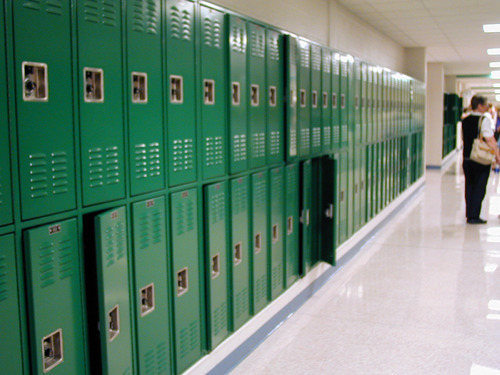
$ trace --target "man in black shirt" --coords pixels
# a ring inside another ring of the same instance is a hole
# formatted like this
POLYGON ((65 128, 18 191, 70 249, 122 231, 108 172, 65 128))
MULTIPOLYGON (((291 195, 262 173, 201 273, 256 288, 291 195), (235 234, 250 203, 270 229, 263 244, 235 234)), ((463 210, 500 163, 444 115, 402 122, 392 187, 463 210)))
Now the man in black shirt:
POLYGON ((487 222, 479 217, 482 203, 485 195, 487 183, 491 167, 490 165, 483 165, 470 160, 470 155, 474 139, 478 136, 480 130, 486 143, 495 151, 497 162, 500 165, 500 155, 493 133, 494 130, 492 117, 485 113, 488 111, 488 104, 486 98, 479 96, 474 96, 471 100, 472 113, 462 120, 463 144, 463 167, 465 178, 465 194, 467 223, 472 224, 484 224, 487 222), (481 129, 478 128, 481 123, 481 129))

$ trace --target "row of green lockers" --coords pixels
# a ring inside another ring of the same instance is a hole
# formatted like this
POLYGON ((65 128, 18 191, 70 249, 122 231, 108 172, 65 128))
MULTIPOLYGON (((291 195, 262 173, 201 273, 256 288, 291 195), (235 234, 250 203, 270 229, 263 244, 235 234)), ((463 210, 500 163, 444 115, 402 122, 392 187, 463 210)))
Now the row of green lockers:
POLYGON ((452 94, 444 93, 444 107, 443 124, 444 122, 443 131, 443 157, 447 156, 451 152, 456 149, 457 133, 457 124, 461 119, 461 115, 463 110, 463 106, 462 99, 456 94, 452 94))
POLYGON ((0 87, 0 237, 0 297, 1 337, 12 338, 1 342, 0 367, 10 374, 80 374, 157 374, 180 373, 234 331, 319 260, 334 261, 334 249, 423 173, 424 87, 420 82, 238 15, 207 3, 186 0, 148 1, 89 0, 85 1, 3 1, 0 10, 0 73, 7 84, 0 87), (286 203, 280 198, 281 183, 286 203))
POLYGON ((409 137, 403 137, 357 148, 355 158, 356 167, 352 174, 346 152, 262 170, 202 186, 194 186, 111 209, 62 220, 24 230, 22 237, 24 264, 20 252, 16 252, 15 234, 0 235, 0 315, 1 319, 0 368, 8 375, 33 374, 180 374, 238 329, 320 261, 335 264, 335 249, 423 174, 422 132, 409 137), (18 313, 25 305, 27 314, 18 313), (21 296, 26 289, 26 302, 21 296), (394 158, 395 153, 406 157, 394 158))

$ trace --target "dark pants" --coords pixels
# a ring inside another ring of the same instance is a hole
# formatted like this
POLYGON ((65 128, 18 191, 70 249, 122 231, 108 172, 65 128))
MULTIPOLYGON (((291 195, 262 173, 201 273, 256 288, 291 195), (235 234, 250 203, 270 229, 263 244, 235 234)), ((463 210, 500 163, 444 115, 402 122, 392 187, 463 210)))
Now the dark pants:
POLYGON ((482 165, 470 160, 464 160, 463 167, 465 178, 465 189, 466 215, 467 219, 475 219, 479 218, 482 202, 484 198, 491 167, 490 165, 482 165))

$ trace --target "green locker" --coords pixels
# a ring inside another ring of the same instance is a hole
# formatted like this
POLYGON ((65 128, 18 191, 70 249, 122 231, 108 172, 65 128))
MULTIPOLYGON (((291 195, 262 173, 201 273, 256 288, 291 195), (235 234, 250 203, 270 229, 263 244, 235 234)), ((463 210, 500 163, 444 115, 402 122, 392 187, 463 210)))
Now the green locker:
POLYGON ((354 117, 352 123, 354 134, 353 140, 355 145, 360 145, 363 139, 361 126, 362 116, 362 90, 361 92, 362 84, 362 68, 360 60, 356 59, 353 63, 353 75, 352 86, 355 92, 350 97, 353 101, 351 105, 354 111, 354 117))
POLYGON ((297 39, 290 35, 285 35, 285 39, 286 59, 285 63, 286 69, 285 73, 286 77, 286 121, 286 160, 291 161, 295 160, 298 154, 298 103, 297 105, 298 97, 298 44, 297 39))
POLYGON ((133 6, 127 7, 127 81, 128 123, 129 163, 130 188, 131 196, 159 190, 164 188, 166 179, 164 147, 164 118, 163 81, 162 56, 162 4, 160 0, 136 1, 133 6))
POLYGON ((200 5, 200 23, 199 30, 203 30, 200 36, 202 40, 200 44, 201 78, 198 88, 200 94, 201 122, 201 151, 200 155, 202 159, 202 178, 206 179, 226 175, 227 162, 226 117, 227 95, 225 73, 226 45, 223 39, 225 31, 224 13, 204 5, 200 5))
POLYGON ((266 35, 267 41, 266 46, 267 50, 266 57, 267 86, 268 90, 267 105, 267 164, 271 164, 283 162, 284 158, 284 134, 283 130, 284 118, 284 77, 284 67, 283 63, 284 55, 284 39, 282 34, 270 29, 266 29, 266 35))
POLYGON ((248 48, 247 61, 248 75, 247 79, 248 83, 248 135, 250 139, 250 151, 249 168, 263 167, 266 163, 266 102, 267 98, 266 91, 266 29, 262 26, 249 22, 247 24, 248 48))
POLYGON ((28 230, 24 234, 24 249, 27 265, 26 269, 27 279, 29 322, 30 326, 31 368, 31 374, 43 374, 49 372, 53 374, 87 374, 86 364, 84 332, 83 333, 82 289, 80 261, 80 253, 78 243, 78 230, 76 218, 64 221, 28 230))
POLYGON ((300 224, 301 222, 300 231, 300 251, 301 251, 299 260, 300 272, 301 275, 305 275, 312 268, 312 225, 311 221, 312 211, 312 193, 313 189, 312 170, 312 160, 307 160, 301 163, 300 180, 300 224))
POLYGON ((360 219, 360 228, 366 224, 367 220, 366 216, 367 200, 367 190, 368 186, 367 175, 367 146, 364 145, 359 148, 360 157, 359 161, 361 162, 359 167, 360 171, 360 194, 359 198, 360 202, 360 211, 359 215, 360 219))
POLYGON ((372 142, 379 142, 380 138, 379 138, 381 118, 381 108, 380 85, 380 75, 378 67, 374 67, 372 76, 373 84, 373 99, 372 103, 373 109, 373 121, 372 138, 372 142))
POLYGON ((78 56, 78 98, 80 113, 80 131, 83 196, 83 204, 87 206, 125 197, 125 175, 123 94, 122 51, 122 27, 121 4, 119 0, 100 0, 96 2, 80 2, 75 4, 77 10, 78 56))
POLYGON ((332 51, 326 48, 322 48, 322 71, 321 76, 322 94, 321 98, 322 116, 322 152, 325 153, 333 151, 332 138, 332 106, 331 102, 332 88, 332 51))
POLYGON ((310 219, 311 235, 311 268, 321 260, 321 251, 322 235, 321 228, 324 214, 322 210, 322 157, 319 157, 312 159, 311 201, 310 219))
POLYGON ((299 59, 298 76, 298 100, 299 104, 298 115, 298 130, 299 142, 298 152, 299 156, 304 157, 310 155, 311 151, 311 68, 311 51, 310 44, 304 40, 299 39, 298 44, 299 59))
POLYGON ((247 322, 251 315, 251 302, 253 299, 251 292, 250 274, 249 229, 250 194, 249 185, 249 177, 247 176, 230 181, 231 210, 230 221, 231 244, 232 248, 231 277, 232 290, 233 331, 239 329, 243 324, 247 322))
POLYGON ((349 143, 348 114, 348 93, 349 73, 348 69, 349 65, 347 56, 343 55, 340 55, 340 97, 339 101, 340 111, 340 148, 346 148, 349 143))
POLYGON ((372 211, 374 198, 373 195, 373 152, 373 146, 374 145, 370 144, 366 146, 366 174, 365 172, 366 190, 366 222, 368 222, 374 216, 372 211))
POLYGON ((313 44, 312 43, 310 48, 311 54, 311 131, 311 153, 314 154, 320 153, 322 149, 322 101, 323 103, 322 94, 322 51, 320 46, 313 44))
MULTIPOLYGON (((5 38, 5 31, 3 27, 0 30, 0 78, 4 83, 0 88, 0 175, 0 226, 9 224, 13 221, 12 212, 12 196, 11 179, 10 160, 8 103, 6 61, 5 38)), ((4 8, 0 5, 0 21, 5 26, 4 15, 4 8)))
POLYGON ((151 371, 156 374, 171 374, 172 365, 170 357, 171 346, 169 323, 170 319, 168 283, 168 270, 166 226, 166 200, 164 196, 132 204, 133 263, 134 261, 134 285, 135 315, 137 338, 137 345, 136 349, 139 373, 146 374, 151 371))
POLYGON ((361 66, 361 80, 362 78, 361 85, 361 126, 360 124, 361 132, 361 143, 365 145, 368 141, 369 136, 368 135, 369 131, 368 112, 368 66, 364 62, 361 66))
POLYGON ((227 209, 227 190, 225 182, 221 182, 210 185, 204 187, 204 202, 205 210, 204 214, 205 246, 205 270, 208 296, 207 297, 208 305, 207 305, 209 349, 213 349, 225 339, 228 335, 230 330, 229 291, 228 261, 232 259, 227 249, 227 225, 228 225, 226 213, 227 209))
POLYGON ((338 236, 338 243, 339 245, 346 241, 348 237, 348 200, 349 196, 348 191, 348 176, 349 172, 348 167, 348 156, 347 152, 343 152, 339 154, 339 167, 338 171, 339 177, 339 188, 338 192, 339 196, 338 202, 339 208, 339 212, 338 219, 339 217, 338 228, 339 233, 338 236))
POLYGON ((337 151, 341 146, 341 132, 340 101, 341 94, 340 87, 340 67, 341 63, 340 54, 335 51, 332 55, 332 95, 331 99, 332 113, 332 142, 333 150, 337 151))
POLYGON ((321 260, 335 266, 336 257, 335 252, 337 244, 338 228, 337 222, 338 212, 338 196, 339 176, 337 172, 338 166, 338 159, 329 155, 321 158, 322 170, 322 200, 320 213, 321 219, 321 260))
MULTIPOLYGON (((133 359, 131 325, 131 312, 129 286, 129 260, 127 224, 127 213, 125 207, 118 208, 98 214, 94 219, 96 260, 95 270, 86 269, 87 278, 86 282, 88 307, 93 310, 88 313, 88 319, 91 325, 90 337, 91 373, 101 373, 107 375, 121 374, 128 375, 133 373, 133 359), (90 286, 93 282, 97 282, 93 290, 90 286), (95 350, 100 346, 100 351, 95 350)), ((86 253, 89 254, 91 249, 87 249, 86 253)))
POLYGON ((269 243, 270 254, 269 259, 270 269, 269 267, 270 283, 270 300, 273 300, 283 292, 285 284, 285 260, 284 243, 285 229, 284 225, 285 191, 284 169, 281 167, 269 170, 270 186, 270 193, 269 198, 270 202, 269 243))
POLYGON ((19 305, 19 299, 17 277, 17 272, 21 272, 22 267, 16 267, 16 255, 14 235, 10 234, 8 235, 0 236, 0 316, 2 323, 0 326, 0 335, 3 339, 0 342, 0 367, 5 374, 14 375, 23 375, 23 364, 21 328, 19 305))
POLYGON ((376 179, 375 183, 376 187, 376 207, 375 214, 379 213, 383 207, 382 201, 383 197, 383 185, 382 183, 384 178, 382 166, 383 166, 382 153, 383 143, 379 141, 376 145, 375 160, 374 159, 375 169, 375 175, 376 179))
POLYGON ((359 142, 352 146, 354 154, 353 160, 354 164, 352 167, 353 184, 351 185, 352 203, 352 209, 353 221, 352 233, 356 232, 360 228, 361 218, 361 205, 362 189, 361 184, 362 162, 363 157, 362 150, 362 146, 359 146, 359 142))
POLYGON ((259 172, 251 175, 252 213, 252 220, 251 241, 253 250, 252 253, 252 269, 253 291, 253 313, 254 315, 267 305, 268 297, 268 236, 268 176, 267 172, 259 172))
POLYGON ((198 235, 198 202, 196 189, 191 189, 171 194, 170 199, 170 232, 172 264, 172 272, 171 277, 174 314, 174 325, 176 373, 180 374, 202 357, 202 329, 203 325, 201 311, 202 295, 200 273, 200 257, 198 235))
POLYGON ((169 186, 175 186, 194 181, 197 177, 196 161, 197 157, 196 130, 196 119, 195 50, 196 46, 195 33, 195 3, 190 0, 167 0, 165 3, 166 9, 166 71, 168 92, 167 101, 167 106, 168 172, 169 186))
POLYGON ((386 115, 386 99, 384 87, 385 83, 384 77, 384 73, 379 67, 378 78, 378 109, 379 117, 378 115, 377 137, 377 141, 380 142, 384 139, 384 131, 386 115))
POLYGON ((285 247, 286 265, 286 286, 287 288, 293 284, 298 278, 299 272, 299 219, 300 215, 299 186, 299 168, 298 164, 290 164, 285 167, 285 177, 286 183, 285 187, 286 201, 285 207, 286 227, 285 247))
POLYGON ((246 22, 242 19, 232 15, 227 15, 227 40, 229 44, 228 61, 229 92, 231 93, 231 97, 228 101, 229 111, 229 140, 230 144, 229 149, 229 172, 232 174, 240 172, 248 169, 247 122, 247 92, 248 88, 247 83, 247 35, 246 22))
MULTIPOLYGON (((70 2, 13 1, 13 27, 15 70, 17 84, 15 91, 18 143, 21 214, 24 220, 70 210, 76 208, 74 137, 72 101, 71 42, 71 11, 70 2)), ((2 221, 10 221, 7 209, 10 202, 9 183, 8 148, 4 142, 8 142, 6 99, 3 99, 1 108, 2 124, 2 156, 7 153, 0 163, 2 178, 6 184, 2 189, 7 203, 2 208, 2 221)), ((2 55, 2 78, 5 79, 5 55, 2 55)), ((2 97, 7 99, 6 92, 6 85, 2 85, 2 97)), ((4 29, 0 38, 4 44, 4 29)), ((2 45, 2 54, 6 53, 2 45)))

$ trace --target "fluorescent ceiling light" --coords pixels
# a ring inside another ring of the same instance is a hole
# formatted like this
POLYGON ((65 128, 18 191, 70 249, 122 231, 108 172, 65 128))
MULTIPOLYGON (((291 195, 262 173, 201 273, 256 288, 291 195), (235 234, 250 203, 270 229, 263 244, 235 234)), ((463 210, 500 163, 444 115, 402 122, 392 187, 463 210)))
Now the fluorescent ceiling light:
POLYGON ((500 62, 490 62, 489 64, 490 68, 500 68, 500 62))
POLYGON ((499 101, 500 103, 500 95, 496 95, 495 99, 496 97, 496 101, 499 101))
POLYGON ((484 25, 483 26, 483 30, 485 33, 489 33, 500 32, 500 24, 486 24, 484 25))
POLYGON ((496 79, 500 79, 500 71, 498 70, 494 70, 496 71, 492 71, 491 74, 491 78, 496 79))
POLYGON ((495 90, 495 94, 500 94, 500 90, 495 90))
POLYGON ((493 84, 493 87, 498 88, 500 88, 500 83, 497 83, 493 84))
POLYGON ((489 48, 491 49, 487 49, 487 54, 490 55, 500 55, 500 48, 489 48))

